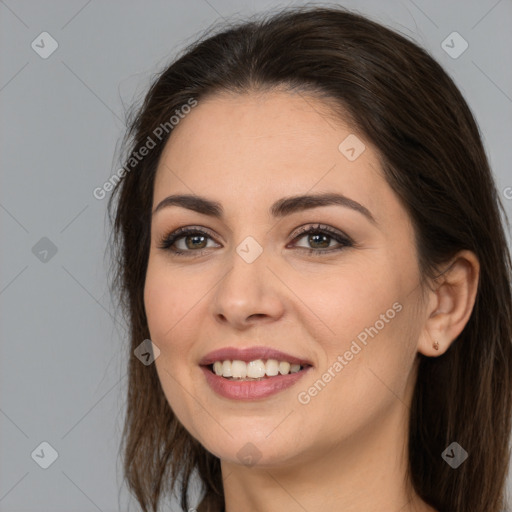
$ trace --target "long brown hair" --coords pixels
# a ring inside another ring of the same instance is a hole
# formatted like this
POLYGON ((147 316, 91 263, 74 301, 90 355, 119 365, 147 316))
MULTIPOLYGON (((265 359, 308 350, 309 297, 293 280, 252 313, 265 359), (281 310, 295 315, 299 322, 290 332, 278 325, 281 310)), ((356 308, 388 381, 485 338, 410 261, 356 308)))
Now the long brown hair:
POLYGON ((442 512, 501 512, 505 507, 505 486, 510 453, 512 333, 511 262, 500 211, 506 215, 497 192, 476 123, 465 100, 446 72, 428 53, 402 35, 341 7, 293 7, 218 29, 187 48, 154 79, 141 105, 132 113, 125 139, 124 173, 109 199, 108 210, 113 226, 111 244, 114 276, 111 285, 129 324, 131 351, 126 416, 122 442, 125 478, 144 511, 157 511, 160 498, 178 487, 182 509, 189 509, 188 488, 195 474, 204 488, 199 511, 219 511, 225 508, 219 459, 204 449, 180 424, 165 398, 154 365, 144 366, 132 352, 149 334, 142 297, 150 245, 150 228, 155 172, 164 145, 172 133, 169 118, 192 99, 199 102, 207 95, 225 91, 240 93, 284 88, 316 94, 329 102, 335 112, 376 146, 385 177, 413 221, 420 270, 426 282, 461 249, 473 250, 480 263, 480 280, 474 308, 465 329, 442 356, 432 358, 419 355, 420 361, 411 409, 409 437, 409 476, 415 490, 424 501, 442 512), (455 470, 440 455, 454 440, 470 454, 468 460, 455 470), (151 137, 155 145, 144 158, 133 158, 151 137), (159 139, 154 132, 167 122, 167 129, 159 139))

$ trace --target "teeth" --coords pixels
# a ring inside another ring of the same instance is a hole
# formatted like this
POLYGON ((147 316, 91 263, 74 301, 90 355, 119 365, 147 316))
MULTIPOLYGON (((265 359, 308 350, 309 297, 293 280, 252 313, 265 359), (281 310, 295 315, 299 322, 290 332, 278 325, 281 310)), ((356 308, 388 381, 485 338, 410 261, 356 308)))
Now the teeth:
POLYGON ((232 366, 231 361, 227 360, 222 363, 222 370, 221 374, 226 377, 231 377, 232 375, 232 366))
POLYGON ((299 371, 300 369, 301 368, 299 364, 291 364, 290 367, 290 373, 295 373, 299 371))
POLYGON ((274 359, 264 360, 258 359, 248 363, 239 360, 229 361, 231 360, 217 361, 213 363, 213 370, 216 375, 232 379, 243 379, 247 380, 254 379, 260 379, 266 377, 272 377, 280 374, 285 375, 298 372, 302 367, 298 364, 294 364, 284 361, 279 361, 274 359))
POLYGON ((279 363, 277 360, 273 359, 269 359, 266 363, 265 368, 265 372, 267 376, 275 376, 279 374, 279 363))
POLYGON ((286 362, 280 362, 279 365, 279 372, 283 375, 289 374, 291 367, 290 363, 286 362))
POLYGON ((246 363, 242 361, 235 360, 231 363, 231 367, 232 377, 235 378, 245 378, 247 375, 247 367, 246 363))
POLYGON ((219 361, 216 361, 213 365, 213 370, 216 375, 222 375, 223 373, 223 363, 219 361))
POLYGON ((260 378, 265 376, 266 367, 265 366, 265 362, 260 359, 258 360, 252 361, 247 364, 247 377, 252 378, 260 378))

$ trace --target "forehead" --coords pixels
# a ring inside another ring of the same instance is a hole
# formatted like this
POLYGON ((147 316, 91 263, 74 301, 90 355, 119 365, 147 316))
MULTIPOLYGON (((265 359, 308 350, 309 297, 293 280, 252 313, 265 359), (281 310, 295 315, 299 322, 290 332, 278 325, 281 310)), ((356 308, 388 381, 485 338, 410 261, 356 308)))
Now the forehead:
POLYGON ((218 163, 222 163, 225 169, 243 164, 245 168, 251 168, 259 163, 262 171, 272 167, 271 162, 275 162, 275 167, 290 162, 296 167, 301 162, 297 171, 313 162, 332 161, 338 157, 338 144, 343 133, 349 134, 351 130, 340 121, 335 123, 327 106, 315 99, 298 94, 272 92, 237 95, 227 93, 200 100, 197 106, 175 127, 167 144, 166 151, 172 152, 172 160, 192 169, 192 163, 199 161, 218 170, 218 163))
POLYGON ((280 197, 316 192, 337 191, 365 204, 370 209, 381 210, 385 202, 397 201, 381 174, 377 153, 361 135, 356 135, 347 123, 336 117, 328 105, 317 98, 296 93, 274 92, 236 95, 232 94, 215 95, 200 101, 174 128, 162 154, 155 181, 154 205, 171 193, 194 193, 237 205, 244 202, 249 209, 253 204, 270 203, 280 197), (364 150, 355 160, 350 160, 344 153, 346 139, 359 151, 364 150))

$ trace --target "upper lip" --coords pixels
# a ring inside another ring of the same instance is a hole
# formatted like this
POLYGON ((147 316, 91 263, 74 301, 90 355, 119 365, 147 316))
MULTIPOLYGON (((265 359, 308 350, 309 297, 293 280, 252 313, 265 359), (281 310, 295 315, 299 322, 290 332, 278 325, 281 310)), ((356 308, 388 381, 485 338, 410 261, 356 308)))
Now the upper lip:
POLYGON ((262 360, 275 359, 279 361, 286 361, 293 364, 299 364, 302 366, 311 365, 311 362, 305 359, 288 354, 270 347, 259 346, 244 348, 226 347, 215 350, 207 354, 199 361, 199 365, 204 366, 212 364, 216 361, 233 360, 238 360, 248 362, 260 359, 262 360))

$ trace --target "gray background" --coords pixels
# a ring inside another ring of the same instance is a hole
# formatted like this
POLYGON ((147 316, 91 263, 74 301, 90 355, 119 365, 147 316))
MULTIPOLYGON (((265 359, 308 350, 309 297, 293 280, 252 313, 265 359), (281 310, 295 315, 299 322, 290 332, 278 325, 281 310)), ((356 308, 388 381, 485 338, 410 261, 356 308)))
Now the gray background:
MULTIPOLYGON (((205 0, 169 1, 26 1, 0 0, 1 59, 0 63, 1 149, 0 220, 1 224, 0 321, 2 338, 0 364, 0 511, 113 511, 138 509, 123 484, 118 449, 123 422, 127 351, 121 319, 112 302, 106 282, 108 262, 104 256, 107 238, 106 199, 96 200, 91 192, 102 185, 119 167, 116 148, 124 129, 124 112, 146 89, 152 74, 162 68, 182 47, 219 19, 245 16, 274 7, 294 4, 265 1, 205 0), (58 452, 58 457, 48 469, 42 469, 30 455, 45 440, 58 452), (58 50, 43 60, 30 45, 45 30, 58 42, 58 50)), ((508 214, 512 213, 511 137, 512 117, 512 0, 428 1, 424 0, 382 1, 357 0, 340 2, 414 38, 444 66, 461 89, 476 116, 508 214), (447 54, 440 44, 455 30, 470 44, 467 50, 456 59, 447 54)))

